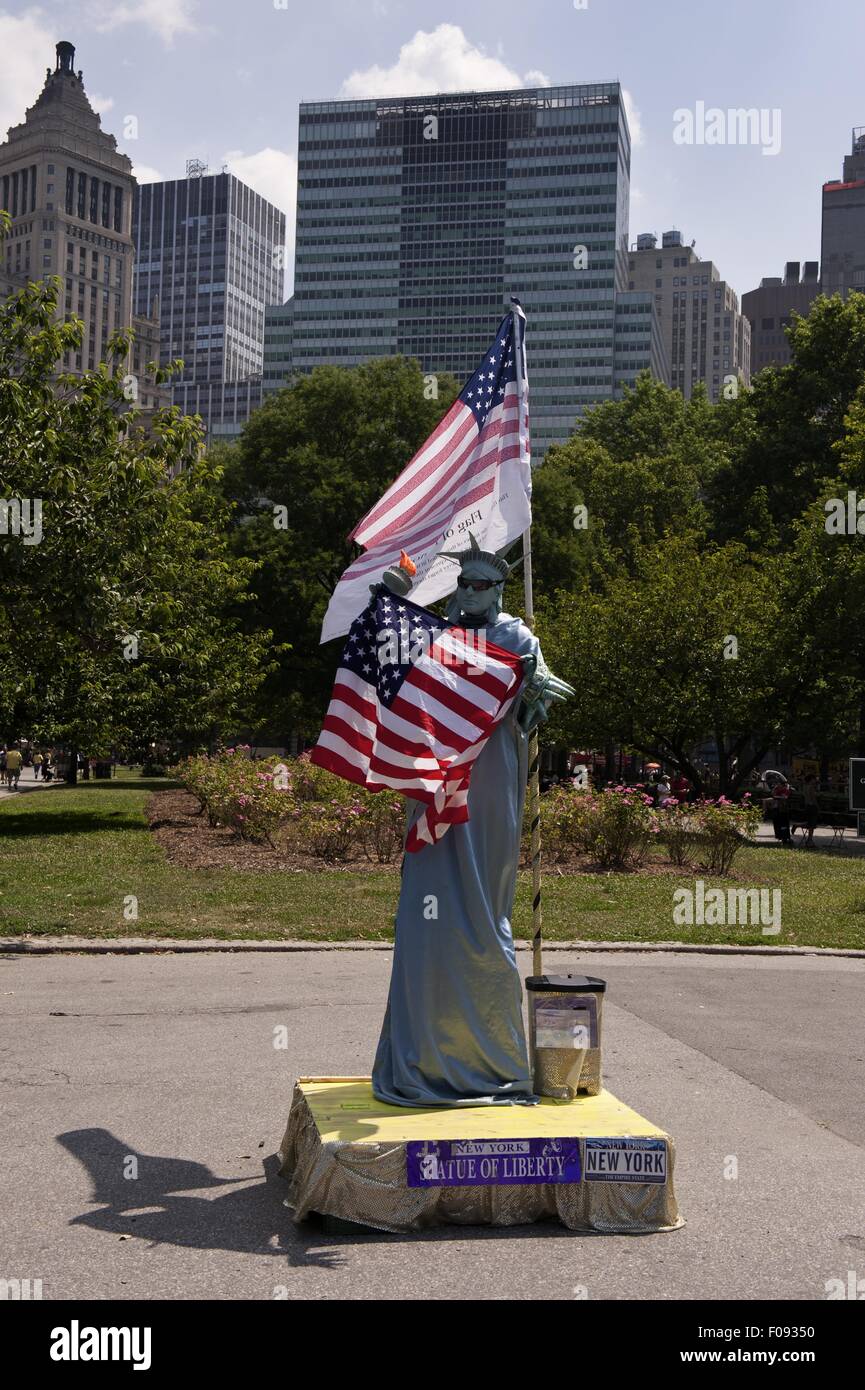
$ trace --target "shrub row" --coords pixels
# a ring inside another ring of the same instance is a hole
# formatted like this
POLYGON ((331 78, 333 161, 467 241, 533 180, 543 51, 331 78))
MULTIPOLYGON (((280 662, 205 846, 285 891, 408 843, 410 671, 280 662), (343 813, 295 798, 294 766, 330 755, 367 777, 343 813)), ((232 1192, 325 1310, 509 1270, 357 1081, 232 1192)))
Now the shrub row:
MULTIPOLYGON (((282 764, 275 759, 253 760, 247 746, 187 758, 171 771, 197 798, 211 825, 227 825, 240 839, 273 844, 277 832, 287 846, 334 864, 362 856, 375 863, 390 864, 401 852, 405 823, 405 802, 397 793, 369 793, 312 764, 308 753, 282 764)), ((673 798, 657 809, 640 789, 623 785, 598 791, 560 786, 541 798, 543 853, 559 863, 582 857, 606 870, 640 867, 653 845, 661 845, 670 861, 678 867, 691 862, 709 874, 726 874, 739 847, 756 831, 761 812, 749 799, 737 804, 722 798, 681 805, 673 798)))
POLYGON ((360 853, 375 863, 390 863, 401 851, 405 819, 404 800, 395 793, 382 792, 374 795, 311 764, 308 753, 281 763, 276 759, 252 760, 248 745, 186 758, 171 773, 196 796, 211 825, 225 825, 242 839, 273 845, 277 831, 287 847, 310 853, 326 862, 342 862, 360 853))
POLYGON ((638 788, 622 785, 598 791, 557 787, 541 798, 541 821, 544 849, 557 863, 582 855, 603 869, 638 868, 653 845, 662 846, 671 862, 679 867, 690 861, 709 874, 726 875, 737 851, 756 831, 762 814, 748 796, 738 804, 723 797, 683 804, 672 798, 659 808, 638 788))

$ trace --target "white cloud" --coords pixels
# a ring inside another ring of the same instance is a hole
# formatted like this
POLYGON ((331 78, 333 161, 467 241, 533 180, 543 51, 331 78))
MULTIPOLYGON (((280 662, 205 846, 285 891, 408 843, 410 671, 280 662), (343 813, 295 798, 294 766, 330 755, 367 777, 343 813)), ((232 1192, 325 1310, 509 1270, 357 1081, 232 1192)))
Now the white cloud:
POLYGON ((459 26, 442 22, 433 32, 419 31, 401 47, 397 61, 387 68, 376 65, 352 73, 343 83, 339 94, 341 98, 354 99, 373 96, 410 96, 446 91, 486 90, 527 86, 549 85, 549 78, 535 70, 522 77, 504 62, 470 43, 459 26))
POLYGON ((297 181, 297 158, 293 155, 270 146, 248 155, 236 149, 223 154, 223 161, 233 173, 286 215, 286 297, 290 291, 293 274, 297 181))
POLYGON ((151 166, 141 163, 137 161, 133 161, 133 168, 134 176, 140 184, 163 181, 163 176, 160 171, 151 166))
POLYGON ((99 30, 111 30, 127 24, 141 24, 147 26, 169 46, 178 34, 195 32, 198 26, 193 17, 198 0, 127 0, 123 3, 118 3, 114 0, 90 0, 89 12, 95 27, 99 30))
POLYGON ((642 145, 644 141, 644 134, 640 112, 636 106, 632 95, 627 89, 623 89, 623 97, 626 114, 630 131, 632 147, 642 145))
POLYGON ((46 68, 53 67, 56 37, 52 28, 45 28, 40 10, 32 10, 18 16, 0 13, 0 119, 0 141, 5 140, 8 127, 22 123, 26 108, 34 103, 44 84, 46 68))

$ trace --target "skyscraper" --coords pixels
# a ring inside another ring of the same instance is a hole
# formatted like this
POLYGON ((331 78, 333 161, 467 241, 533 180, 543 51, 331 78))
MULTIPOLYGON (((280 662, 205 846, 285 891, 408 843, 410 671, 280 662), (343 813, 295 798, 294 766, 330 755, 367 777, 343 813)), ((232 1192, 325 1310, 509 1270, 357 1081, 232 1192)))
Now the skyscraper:
POLYGON ((292 366, 299 373, 325 362, 350 365, 381 353, 417 356, 425 373, 447 370, 463 381, 471 374, 512 292, 519 297, 528 316, 528 345, 534 457, 572 432, 576 417, 587 404, 616 396, 647 366, 663 377, 666 369, 650 296, 627 293, 630 139, 620 86, 611 83, 393 99, 306 103, 300 106, 297 229, 292 366))
POLYGON ((763 277, 758 288, 743 295, 742 308, 751 325, 751 367, 752 375, 768 365, 785 366, 791 361, 790 345, 785 330, 791 324, 794 312, 806 317, 814 298, 821 292, 817 261, 805 262, 800 276, 800 262, 786 262, 784 277, 763 277))
POLYGON ((132 270, 134 251, 131 228, 134 179, 130 158, 118 151, 116 138, 104 132, 85 92, 82 72, 74 69, 75 47, 65 40, 56 44, 54 69, 48 68, 43 89, 21 124, 11 127, 0 149, 0 204, 12 217, 11 232, 4 245, 0 289, 5 295, 33 281, 59 275, 65 287, 58 308, 61 317, 82 319, 84 325, 82 346, 58 364, 58 370, 78 372, 96 367, 105 357, 108 338, 117 330, 132 327, 139 342, 130 355, 130 369, 137 377, 137 403, 148 409, 165 402, 165 395, 143 371, 144 345, 153 333, 152 300, 143 302, 139 317, 132 316, 132 270))
POLYGON ((188 161, 186 178, 143 185, 137 190, 134 208, 133 235, 137 251, 134 287, 135 305, 139 308, 159 294, 161 307, 161 362, 183 358, 184 372, 172 380, 172 399, 186 413, 201 413, 211 437, 236 435, 261 398, 265 307, 281 299, 283 286, 282 251, 285 235, 285 215, 229 172, 210 174, 199 161, 188 161))
POLYGON ((829 181, 823 185, 822 198, 821 280, 824 293, 831 295, 839 292, 844 298, 852 290, 865 291, 865 127, 853 128, 851 153, 844 158, 842 179, 829 181))
POLYGON ((659 249, 655 233, 641 233, 629 256, 629 287, 653 295, 670 366, 670 384, 689 399, 698 380, 704 382, 710 400, 718 400, 727 385, 740 378, 749 385, 751 364, 750 324, 740 309, 737 293, 722 279, 713 262, 700 260, 692 246, 684 246, 680 230, 664 231, 659 249))
POLYGON ((294 295, 284 303, 268 306, 265 312, 263 387, 264 396, 281 389, 285 386, 292 372, 292 331, 294 307, 294 295))

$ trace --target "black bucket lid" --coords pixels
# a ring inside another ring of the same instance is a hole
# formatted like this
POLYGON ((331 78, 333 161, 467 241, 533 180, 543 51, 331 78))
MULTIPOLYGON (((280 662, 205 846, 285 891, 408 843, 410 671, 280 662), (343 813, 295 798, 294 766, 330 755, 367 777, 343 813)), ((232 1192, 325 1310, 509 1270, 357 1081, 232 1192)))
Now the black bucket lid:
POLYGON ((528 990, 539 992, 574 993, 586 993, 591 992, 604 993, 606 989, 606 982, 598 978, 569 974, 556 976, 545 975, 528 977, 525 983, 528 990))

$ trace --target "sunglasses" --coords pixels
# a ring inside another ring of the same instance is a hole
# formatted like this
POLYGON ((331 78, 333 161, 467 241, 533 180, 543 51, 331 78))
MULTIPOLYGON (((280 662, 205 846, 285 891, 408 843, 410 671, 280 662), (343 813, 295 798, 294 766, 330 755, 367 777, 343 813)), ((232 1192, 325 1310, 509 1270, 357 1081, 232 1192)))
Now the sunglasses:
POLYGON ((481 591, 485 591, 495 586, 495 581, 483 580, 476 581, 470 580, 460 579, 459 583, 462 588, 468 590, 481 591))

